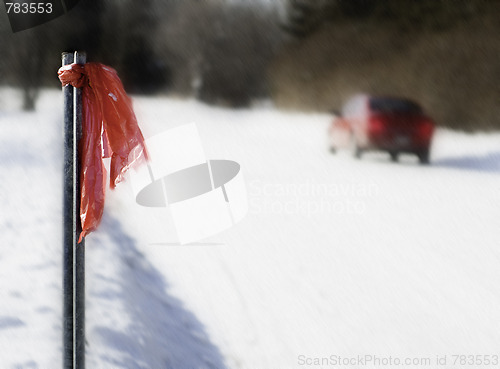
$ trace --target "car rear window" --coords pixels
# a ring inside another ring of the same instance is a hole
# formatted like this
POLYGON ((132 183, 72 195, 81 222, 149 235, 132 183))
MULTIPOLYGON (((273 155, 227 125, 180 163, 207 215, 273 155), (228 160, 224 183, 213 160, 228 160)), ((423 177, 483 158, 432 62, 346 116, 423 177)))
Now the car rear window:
POLYGON ((421 113, 422 111, 421 107, 417 104, 409 100, 402 99, 386 98, 374 98, 370 100, 370 108, 372 111, 383 112, 393 112, 416 113, 421 113))

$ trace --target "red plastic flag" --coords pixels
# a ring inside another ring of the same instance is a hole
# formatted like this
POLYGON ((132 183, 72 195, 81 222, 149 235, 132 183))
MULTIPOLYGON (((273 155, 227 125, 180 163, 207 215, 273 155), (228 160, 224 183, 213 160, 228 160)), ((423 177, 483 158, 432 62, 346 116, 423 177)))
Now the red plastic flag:
POLYGON ((113 68, 97 63, 88 63, 84 65, 74 64, 64 66, 58 70, 59 78, 64 87, 69 84, 77 88, 82 88, 82 137, 79 144, 80 161, 81 165, 80 176, 81 201, 80 208, 80 214, 82 229, 79 241, 90 232, 96 229, 101 220, 104 208, 106 172, 103 162, 103 144, 105 157, 111 157, 110 172, 110 187, 113 188, 121 181, 128 168, 141 159, 147 159, 147 153, 143 137, 132 108, 132 102, 125 92, 122 84, 116 72, 113 68))

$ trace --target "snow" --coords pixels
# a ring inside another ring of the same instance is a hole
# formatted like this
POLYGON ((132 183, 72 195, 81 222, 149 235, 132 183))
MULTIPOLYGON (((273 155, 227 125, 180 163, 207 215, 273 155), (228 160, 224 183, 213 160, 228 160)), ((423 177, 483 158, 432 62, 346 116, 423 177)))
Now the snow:
MULTIPOLYGON (((402 156, 400 163, 391 163, 385 153, 369 153, 358 161, 343 151, 333 156, 327 149, 326 131, 330 116, 279 111, 269 106, 238 110, 209 107, 193 100, 159 98, 134 98, 135 110, 146 137, 183 124, 196 122, 208 158, 235 160, 241 165, 249 197, 250 211, 242 222, 227 231, 196 244, 179 246, 168 210, 144 208, 135 203, 129 181, 109 192, 102 227, 86 238, 87 368, 226 368, 243 369, 339 367, 331 358, 376 355, 380 358, 432 358, 430 367, 437 368, 436 356, 445 356, 451 368, 454 355, 498 355, 497 343, 500 339, 500 304, 498 220, 500 213, 499 181, 500 133, 469 134, 439 129, 434 140, 430 166, 420 166, 413 156, 402 156)), ((61 368, 62 332, 61 242, 62 94, 58 91, 44 90, 36 113, 19 112, 18 90, 0 89, 0 169, 2 246, 0 253, 0 368, 61 368)), ((353 362, 350 368, 377 367, 353 362)))

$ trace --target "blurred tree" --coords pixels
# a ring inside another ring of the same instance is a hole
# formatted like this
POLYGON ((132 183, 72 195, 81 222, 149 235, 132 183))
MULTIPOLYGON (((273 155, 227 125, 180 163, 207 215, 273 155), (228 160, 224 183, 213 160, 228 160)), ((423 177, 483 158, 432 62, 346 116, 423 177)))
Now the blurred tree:
POLYGON ((176 3, 174 7, 167 9, 163 13, 165 20, 160 26, 155 36, 151 41, 154 46, 154 50, 172 71, 171 89, 178 93, 196 95, 201 85, 201 71, 209 36, 216 26, 213 21, 216 13, 214 7, 208 2, 196 3, 192 1, 186 1, 181 3, 176 3))
POLYGON ((1 48, 2 56, 0 59, 0 84, 6 84, 6 63, 8 56, 9 52, 8 51, 11 45, 10 39, 9 35, 11 32, 8 21, 7 14, 0 12, 0 37, 2 40, 2 44, 1 48))
POLYGON ((282 27, 291 34, 298 37, 308 36, 326 20, 337 22, 350 19, 364 19, 377 22, 381 24, 390 21, 402 30, 425 30, 438 31, 452 27, 461 21, 469 19, 485 11, 489 7, 489 2, 484 0, 458 1, 414 0, 285 0, 285 15, 282 27))
POLYGON ((140 2, 129 0, 122 0, 117 4, 121 9, 121 22, 117 35, 123 42, 121 50, 120 65, 124 84, 129 91, 137 93, 153 93, 167 86, 170 80, 170 72, 166 64, 159 57, 154 47, 153 42, 158 31, 158 26, 162 20, 161 15, 165 7, 157 0, 144 0, 140 2))
POLYGON ((2 67, 5 77, 2 82, 21 87, 23 94, 23 101, 22 106, 24 110, 35 110, 36 102, 41 87, 46 84, 57 86, 57 78, 55 73, 60 65, 60 56, 62 51, 84 50, 92 55, 97 54, 101 51, 100 38, 102 27, 100 14, 103 8, 102 2, 95 0, 86 0, 81 2, 69 13, 48 23, 15 33, 1 27, 4 48, 5 52, 2 59, 2 67))
POLYGON ((6 35, 6 45, 8 49, 3 63, 6 77, 4 81, 21 87, 23 100, 22 105, 23 110, 27 111, 31 111, 35 110, 36 102, 43 79, 43 72, 48 51, 44 46, 48 40, 48 33, 46 27, 40 26, 38 30, 30 29, 14 34, 6 35))
POLYGON ((202 100, 213 103, 220 102, 236 107, 249 105, 252 99, 267 96, 267 85, 266 72, 267 66, 276 49, 279 32, 274 26, 275 22, 271 14, 266 14, 256 9, 244 6, 226 7, 223 12, 219 13, 216 22, 218 26, 211 34, 204 52, 204 63, 201 70, 201 84, 198 97, 202 100))
POLYGON ((282 28, 297 37, 303 37, 315 30, 322 22, 324 18, 324 14, 323 10, 327 7, 327 1, 323 0, 288 0, 285 4, 285 10, 284 14, 285 18, 282 24, 282 28))
POLYGON ((488 1, 481 0, 461 1, 446 1, 424 0, 415 1, 387 0, 383 1, 377 0, 375 18, 381 21, 392 20, 400 29, 409 30, 424 30, 439 31, 447 29, 458 24, 462 21, 470 19, 471 17, 480 15, 485 8, 488 7, 488 1))
POLYGON ((341 14, 347 17, 354 18, 365 18, 372 15, 378 3, 378 0, 341 0, 337 2, 337 5, 340 10, 341 14))
POLYGON ((200 2, 188 1, 180 5, 175 9, 170 22, 164 24, 157 36, 156 46, 165 59, 168 60, 173 72, 173 88, 178 92, 193 94, 203 101, 238 106, 248 105, 253 98, 267 96, 267 67, 281 42, 281 34, 278 24, 277 12, 273 8, 263 7, 247 4, 229 4, 216 0, 200 2))
POLYGON ((61 19, 59 23, 58 37, 62 38, 63 46, 63 51, 74 51, 78 50, 85 51, 90 58, 99 59, 106 45, 102 44, 102 36, 105 26, 103 16, 106 9, 106 2, 99 0, 85 0, 79 2, 77 6, 63 17, 61 19))

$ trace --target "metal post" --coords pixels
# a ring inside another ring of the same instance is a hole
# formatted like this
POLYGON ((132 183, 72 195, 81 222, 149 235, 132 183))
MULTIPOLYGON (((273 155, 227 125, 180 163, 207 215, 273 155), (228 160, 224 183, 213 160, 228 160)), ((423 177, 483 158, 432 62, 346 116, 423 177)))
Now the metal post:
MULTIPOLYGON (((73 148, 74 144, 73 113, 73 87, 69 85, 63 87, 64 109, 64 150, 63 206, 63 369, 73 368, 73 260, 74 238, 73 223, 74 225, 74 210, 73 206, 75 194, 73 190, 74 182, 74 155, 73 148)), ((73 63, 73 54, 67 53, 62 53, 62 66, 73 63)))
MULTIPOLYGON (((78 244, 78 239, 81 232, 80 209, 80 191, 79 174, 80 170, 78 150, 82 131, 81 125, 82 121, 81 90, 68 85, 63 87, 64 103, 64 158, 63 211, 63 295, 63 368, 68 369, 85 369, 85 285, 84 240, 78 244)), ((62 53, 62 64, 66 65, 75 62, 81 64, 85 64, 86 58, 84 53, 75 52, 74 56, 69 53, 62 53)))
MULTIPOLYGON (((80 217, 80 179, 79 142, 82 136, 82 90, 75 88, 74 92, 73 115, 74 123, 73 127, 74 131, 73 151, 74 159, 74 182, 73 192, 75 193, 73 209, 75 218, 74 227, 74 242, 73 253, 74 267, 73 271, 74 275, 74 287, 73 291, 74 297, 74 338, 73 342, 74 350, 73 354, 74 360, 74 369, 85 369, 85 238, 78 244, 78 240, 82 231, 80 217)), ((74 62, 78 64, 86 64, 86 54, 81 52, 75 52, 74 57, 74 62)))

